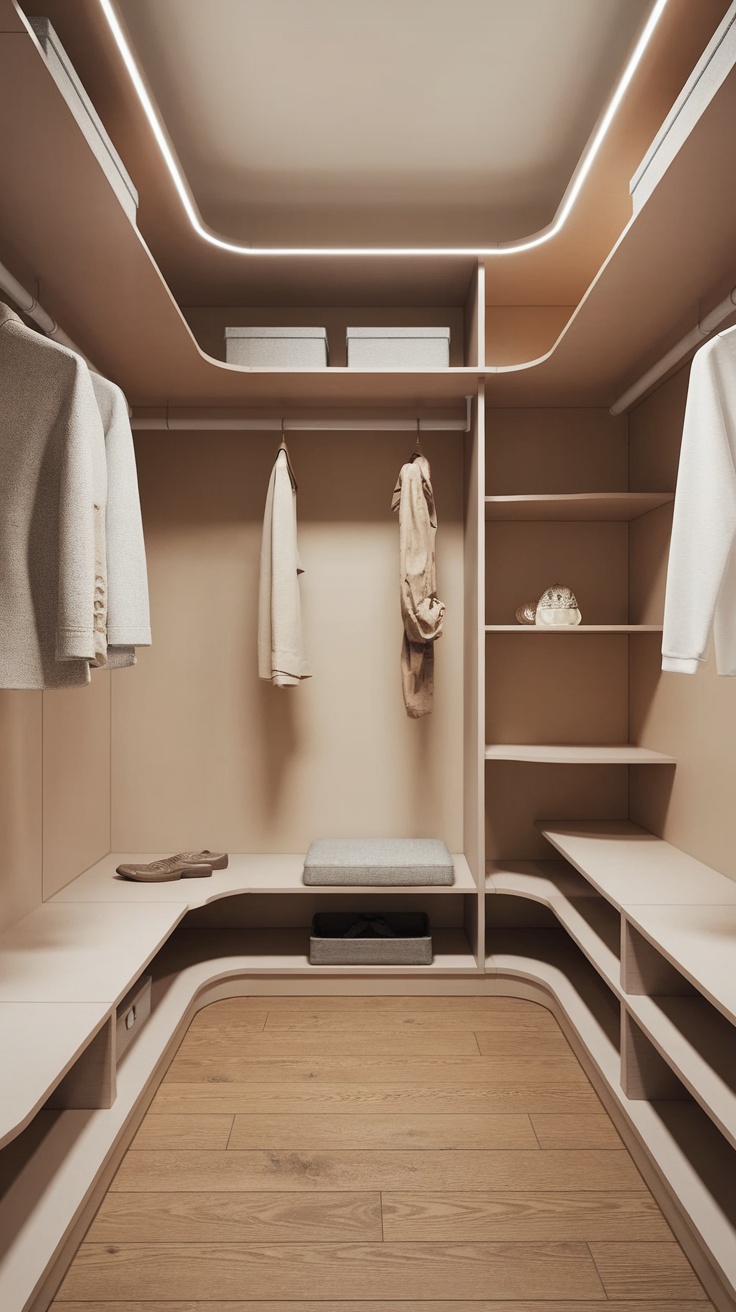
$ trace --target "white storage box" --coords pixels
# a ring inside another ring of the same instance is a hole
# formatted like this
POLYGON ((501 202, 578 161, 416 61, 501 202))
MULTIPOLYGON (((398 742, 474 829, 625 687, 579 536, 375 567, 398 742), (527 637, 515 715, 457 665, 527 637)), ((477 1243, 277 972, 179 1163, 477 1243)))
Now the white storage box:
POLYGON ((258 368, 325 368, 328 363, 327 329, 321 327, 226 327, 225 332, 225 358, 227 363, 258 368))
POLYGON ((449 368, 450 327, 347 327, 347 367, 363 369, 449 368))
POLYGON ((135 1038, 150 1014, 152 977, 148 974, 137 980, 131 989, 116 1009, 116 1056, 118 1060, 135 1038))
POLYGON ((108 134, 77 75, 75 70, 50 21, 44 17, 28 19, 43 51, 49 71, 72 113, 79 127, 131 222, 135 224, 138 205, 138 194, 108 134))

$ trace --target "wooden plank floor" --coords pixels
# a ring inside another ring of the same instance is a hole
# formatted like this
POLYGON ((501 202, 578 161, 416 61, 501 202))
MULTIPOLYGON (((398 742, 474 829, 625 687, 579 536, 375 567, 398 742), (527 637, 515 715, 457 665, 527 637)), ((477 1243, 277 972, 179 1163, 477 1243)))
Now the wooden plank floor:
POLYGON ((535 1003, 499 998, 289 998, 224 1000, 197 1014, 55 1298, 55 1312, 603 1312, 709 1312, 712 1306, 551 1014, 535 1003))

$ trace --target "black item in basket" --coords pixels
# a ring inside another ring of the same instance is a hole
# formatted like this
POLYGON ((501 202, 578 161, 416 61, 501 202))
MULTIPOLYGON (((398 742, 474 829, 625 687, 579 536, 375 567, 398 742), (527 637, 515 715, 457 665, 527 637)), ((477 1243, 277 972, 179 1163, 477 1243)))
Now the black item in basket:
POLYGON ((424 913, 389 913, 385 915, 326 912, 315 914, 312 922, 309 959, 312 965, 431 965, 433 960, 432 941, 428 915, 424 913))

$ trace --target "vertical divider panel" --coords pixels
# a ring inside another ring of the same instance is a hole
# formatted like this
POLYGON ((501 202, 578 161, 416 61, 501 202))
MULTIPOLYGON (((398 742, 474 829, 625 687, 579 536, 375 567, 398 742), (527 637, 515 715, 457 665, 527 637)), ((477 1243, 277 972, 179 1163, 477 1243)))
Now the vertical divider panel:
POLYGON ((112 1106, 116 1097, 116 1045, 115 1014, 114 1010, 70 1070, 56 1088, 48 1101, 47 1106, 54 1109, 106 1109, 112 1106))
POLYGON ((692 996, 696 991, 674 966, 623 916, 621 923, 621 985, 624 991, 632 995, 659 996, 692 996))
POLYGON ((480 382, 471 431, 465 436, 464 459, 465 503, 464 524, 464 574, 465 578, 464 639, 464 850, 476 884, 476 906, 475 925, 471 924, 466 905, 466 929, 474 935, 476 959, 480 967, 485 960, 484 853, 484 723, 485 652, 484 613, 485 582, 484 575, 485 408, 484 384, 480 382))
POLYGON ((485 368, 485 264, 480 260, 470 284, 464 311, 464 337, 465 363, 468 368, 485 368))
POLYGON ((627 1098, 634 1100, 663 1101, 688 1099, 686 1092, 670 1067, 644 1033, 625 1007, 621 1009, 621 1086, 627 1098))

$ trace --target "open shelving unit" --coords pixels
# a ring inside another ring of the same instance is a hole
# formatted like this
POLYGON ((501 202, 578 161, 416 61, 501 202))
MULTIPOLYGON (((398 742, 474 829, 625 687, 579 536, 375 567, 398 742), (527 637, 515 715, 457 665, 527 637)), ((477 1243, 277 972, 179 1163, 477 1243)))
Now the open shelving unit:
POLYGON ((540 903, 550 909, 566 933, 541 929, 489 929, 486 968, 521 978, 544 979, 582 1038, 598 1070, 641 1137, 675 1199, 687 1200, 689 1221, 714 1256, 719 1276, 732 1298, 736 1275, 736 1252, 733 1241, 736 1204, 732 1184, 736 1160, 736 1048, 734 1036, 736 990, 726 962, 736 927, 736 884, 629 821, 540 822, 539 831, 563 859, 488 863, 486 892, 540 903))

